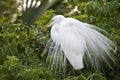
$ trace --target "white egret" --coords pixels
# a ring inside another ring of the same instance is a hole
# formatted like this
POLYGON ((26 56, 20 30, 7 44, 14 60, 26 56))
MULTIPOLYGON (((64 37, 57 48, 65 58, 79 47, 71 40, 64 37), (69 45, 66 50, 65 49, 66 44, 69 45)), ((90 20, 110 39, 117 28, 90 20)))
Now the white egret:
POLYGON ((74 69, 78 70, 83 68, 84 67, 83 58, 84 56, 86 60, 87 58, 87 62, 89 62, 92 66, 92 67, 96 69, 100 69, 101 65, 104 65, 101 63, 103 63, 109 66, 109 67, 113 67, 111 66, 111 62, 114 62, 115 64, 115 58, 114 54, 116 49, 116 45, 108 38, 101 33, 102 32, 107 32, 104 30, 94 26, 80 21, 73 18, 66 18, 62 15, 57 15, 52 18, 52 20, 53 21, 51 24, 52 26, 50 34, 51 34, 51 38, 48 42, 45 49, 45 53, 47 51, 48 53, 47 58, 47 62, 49 62, 50 69, 58 69, 58 66, 60 70, 61 69, 63 65, 64 61, 64 56, 66 57, 73 67, 74 69))

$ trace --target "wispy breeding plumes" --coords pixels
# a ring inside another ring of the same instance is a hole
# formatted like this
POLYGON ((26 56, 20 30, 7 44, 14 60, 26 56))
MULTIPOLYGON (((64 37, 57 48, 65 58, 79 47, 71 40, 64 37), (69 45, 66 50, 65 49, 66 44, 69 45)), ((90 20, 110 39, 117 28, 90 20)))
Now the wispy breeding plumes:
POLYGON ((65 17, 61 15, 58 15, 52 18, 53 22, 50 24, 52 25, 51 32, 51 38, 48 42, 44 51, 48 53, 46 62, 49 63, 49 69, 52 70, 56 70, 57 72, 58 68, 60 71, 63 67, 64 63, 64 56, 66 57, 73 67, 74 69, 78 70, 84 68, 84 64, 83 59, 85 59, 85 62, 89 62, 94 69, 101 70, 101 68, 103 65, 103 64, 111 68, 113 68, 112 67, 111 63, 115 63, 115 54, 114 54, 116 50, 116 45, 108 38, 101 33, 101 32, 105 32, 106 34, 106 31, 104 30, 89 24, 81 22, 73 18, 65 18, 65 17))

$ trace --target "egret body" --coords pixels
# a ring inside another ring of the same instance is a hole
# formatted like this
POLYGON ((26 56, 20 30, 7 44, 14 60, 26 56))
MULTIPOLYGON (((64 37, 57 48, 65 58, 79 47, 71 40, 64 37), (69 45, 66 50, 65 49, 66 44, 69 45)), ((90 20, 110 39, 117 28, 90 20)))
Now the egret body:
POLYGON ((115 62, 115 59, 114 54, 116 45, 108 38, 101 33, 102 32, 107 32, 104 30, 94 26, 80 21, 73 18, 65 18, 64 16, 60 15, 56 15, 56 16, 52 18, 52 22, 53 21, 51 25, 52 25, 50 35, 51 33, 51 39, 49 40, 45 49, 46 51, 47 49, 48 53, 47 61, 51 62, 50 63, 51 68, 57 69, 58 67, 61 68, 64 60, 63 56, 65 56, 71 64, 72 65, 74 69, 78 70, 84 68, 83 57, 86 57, 87 61, 91 64, 93 68, 98 69, 101 67, 102 63, 103 63, 111 67, 111 62, 115 62))

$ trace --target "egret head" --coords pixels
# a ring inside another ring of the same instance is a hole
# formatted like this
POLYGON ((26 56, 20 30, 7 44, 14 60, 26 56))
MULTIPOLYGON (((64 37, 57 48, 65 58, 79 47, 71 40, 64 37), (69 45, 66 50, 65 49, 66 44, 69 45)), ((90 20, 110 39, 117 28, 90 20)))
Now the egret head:
POLYGON ((55 24, 58 24, 58 26, 65 17, 62 15, 57 15, 53 17, 49 23, 44 26, 43 27, 41 30, 45 30, 49 27, 55 24))
POLYGON ((53 24, 60 24, 61 22, 65 17, 62 15, 57 15, 52 18, 53 24))

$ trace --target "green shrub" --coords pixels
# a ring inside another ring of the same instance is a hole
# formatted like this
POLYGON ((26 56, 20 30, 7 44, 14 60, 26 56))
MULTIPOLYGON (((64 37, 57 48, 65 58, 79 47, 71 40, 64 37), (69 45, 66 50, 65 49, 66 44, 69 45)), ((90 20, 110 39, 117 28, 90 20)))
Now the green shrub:
MULTIPOLYGON (((39 18, 39 20, 35 22, 35 25, 27 26, 29 25, 24 25, 21 23, 12 23, 5 21, 3 22, 5 23, 0 22, 0 80, 57 80, 62 76, 57 75, 62 73, 54 74, 50 72, 50 71, 46 69, 47 64, 43 63, 43 61, 45 57, 41 55, 48 40, 50 36, 50 27, 49 29, 45 31, 41 31, 41 29, 45 24, 49 22, 49 21, 52 17, 52 15, 54 12, 53 10, 49 10, 39 18)), ((73 4, 72 0, 68 0, 72 2, 70 2, 65 4, 62 2, 62 4, 58 6, 64 5, 68 8, 71 8, 77 5, 80 13, 75 12, 75 13, 68 16, 73 17, 81 21, 89 23, 102 28, 106 30, 109 34, 107 36, 116 43, 118 47, 117 56, 117 64, 112 66, 115 68, 112 70, 106 69, 102 75, 100 72, 93 72, 90 68, 88 69, 84 68, 84 70, 80 70, 78 71, 78 75, 76 76, 73 75, 74 71, 68 66, 65 80, 106 80, 104 79, 113 80, 119 80, 120 78, 120 30, 120 16, 119 12, 120 6, 119 8, 119 3, 117 0, 115 1, 103 2, 105 1, 91 1, 75 0, 75 3, 73 4)), ((63 9, 63 14, 66 14, 63 9)))
POLYGON ((21 64, 21 61, 18 57, 14 56, 8 56, 8 59, 5 61, 4 61, 3 65, 0 66, 0 80, 47 80, 52 79, 52 80, 56 78, 54 77, 53 76, 48 70, 47 70, 43 67, 39 65, 31 65, 31 64, 28 66, 24 66, 26 65, 21 64))

